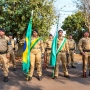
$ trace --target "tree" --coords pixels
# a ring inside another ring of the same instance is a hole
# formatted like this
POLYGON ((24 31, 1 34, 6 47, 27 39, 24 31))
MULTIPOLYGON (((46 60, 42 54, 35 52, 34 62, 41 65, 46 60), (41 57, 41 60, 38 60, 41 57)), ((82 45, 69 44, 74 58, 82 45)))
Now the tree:
POLYGON ((24 34, 25 34, 27 26, 28 23, 31 15, 31 11, 34 10, 33 21, 33 29, 38 29, 39 31, 39 35, 41 36, 45 36, 43 35, 47 36, 52 25, 53 24, 54 24, 55 15, 54 10, 53 4, 53 0, 4 0, 0 1, 0 27, 5 27, 6 32, 9 33, 7 32, 12 32, 16 35, 20 34, 22 36, 24 34))
POLYGON ((76 0, 76 4, 79 10, 82 11, 85 18, 85 24, 89 31, 90 33, 90 0, 76 0))
POLYGON ((72 34, 76 42, 78 42, 78 41, 82 36, 82 34, 84 30, 88 30, 86 26, 85 25, 85 19, 82 12, 79 11, 74 14, 72 14, 72 15, 67 17, 64 21, 62 27, 62 29, 66 31, 67 35, 72 34))

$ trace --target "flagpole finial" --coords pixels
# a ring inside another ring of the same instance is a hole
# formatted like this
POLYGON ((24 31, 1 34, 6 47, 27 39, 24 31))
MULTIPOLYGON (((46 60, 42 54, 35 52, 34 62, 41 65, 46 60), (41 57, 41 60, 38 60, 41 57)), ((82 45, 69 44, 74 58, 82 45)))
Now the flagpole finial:
POLYGON ((33 11, 35 10, 32 10, 31 15, 33 18, 33 11))

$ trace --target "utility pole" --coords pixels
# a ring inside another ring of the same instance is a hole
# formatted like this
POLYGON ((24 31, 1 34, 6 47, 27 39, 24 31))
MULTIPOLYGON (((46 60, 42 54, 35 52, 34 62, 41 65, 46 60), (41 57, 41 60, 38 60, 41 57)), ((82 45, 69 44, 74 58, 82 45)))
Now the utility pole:
POLYGON ((57 17, 57 31, 59 28, 59 21, 60 13, 57 17))

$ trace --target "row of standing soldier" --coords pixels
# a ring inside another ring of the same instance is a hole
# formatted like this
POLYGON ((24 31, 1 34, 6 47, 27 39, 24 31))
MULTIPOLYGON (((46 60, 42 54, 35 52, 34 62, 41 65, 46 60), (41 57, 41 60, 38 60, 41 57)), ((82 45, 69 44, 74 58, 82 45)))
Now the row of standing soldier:
MULTIPOLYGON (((54 77, 52 78, 56 79, 58 75, 58 70, 60 59, 62 62, 64 75, 65 77, 70 78, 70 76, 68 74, 67 68, 68 69, 70 68, 70 64, 71 64, 71 68, 76 68, 74 64, 74 54, 76 51, 76 44, 73 38, 72 39, 72 35, 70 34, 65 45, 65 47, 64 45, 61 51, 60 51, 57 57, 56 65, 55 68, 54 73, 54 77), (66 57, 65 55, 66 53, 66 57)), ((84 37, 83 37, 79 40, 78 47, 82 56, 82 63, 83 61, 82 66, 83 74, 83 78, 86 78, 87 62, 88 63, 89 71, 89 77, 90 75, 90 47, 89 42, 90 44, 89 32, 85 31, 87 32, 84 32, 84 37)), ((52 42, 53 38, 52 40, 52 35, 50 34, 49 38, 46 42, 45 48, 46 50, 46 54, 45 54, 47 57, 45 61, 46 61, 46 67, 47 69, 50 61, 50 57, 51 47, 52 42)), ((63 31, 61 30, 59 30, 58 33, 58 45, 56 46, 60 45, 63 39, 62 35, 63 31)))
MULTIPOLYGON (((7 82, 8 80, 8 71, 10 58, 12 58, 13 66, 13 71, 16 71, 16 67, 15 56, 14 50, 16 51, 18 49, 14 49, 16 48, 15 43, 12 39, 12 37, 12 35, 9 35, 9 38, 5 36, 5 30, 1 28, 0 29, 0 63, 2 63, 4 75, 4 82, 7 82), (10 41, 12 40, 12 42, 10 41)), ((77 68, 74 65, 74 52, 76 49, 75 43, 73 39, 72 40, 72 35, 70 35, 70 39, 67 40, 65 44, 62 48, 62 50, 58 53, 57 57, 56 64, 54 71, 54 75, 53 79, 56 79, 58 76, 58 70, 60 62, 60 61, 62 62, 64 77, 69 78, 71 77, 69 76, 67 68, 69 68, 70 66, 70 59, 71 61, 71 66, 73 68, 77 68)), ((41 58, 42 52, 44 55, 44 48, 43 41, 41 40, 39 40, 33 48, 32 47, 30 58, 31 58, 31 62, 30 65, 31 63, 30 67, 31 65, 28 75, 28 79, 27 79, 28 81, 32 80, 34 70, 35 64, 37 68, 37 70, 38 80, 42 81, 42 67, 41 58)), ((78 45, 79 47, 80 52, 82 53, 83 61, 83 76, 85 79, 86 75, 86 67, 88 61, 89 71, 89 77, 90 75, 90 62, 89 58, 90 54, 90 47, 89 43, 90 41, 89 34, 90 33, 86 32, 85 31, 84 36, 82 39, 81 38, 78 45)), ((45 46, 45 51, 47 56, 46 57, 46 67, 47 69, 50 61, 50 60, 51 44, 53 40, 52 36, 50 33, 49 39, 46 41, 45 46)), ((64 37, 62 36, 63 32, 64 31, 60 30, 58 32, 57 47, 59 47, 61 43, 62 42, 64 37)), ((33 34, 31 40, 31 44, 35 39, 39 38, 38 36, 38 32, 37 30, 33 30, 33 34)))

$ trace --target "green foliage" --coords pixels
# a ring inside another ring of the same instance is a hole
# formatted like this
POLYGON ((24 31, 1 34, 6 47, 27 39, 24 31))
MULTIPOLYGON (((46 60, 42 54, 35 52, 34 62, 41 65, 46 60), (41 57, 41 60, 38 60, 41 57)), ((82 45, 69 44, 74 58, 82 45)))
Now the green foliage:
POLYGON ((82 12, 83 12, 83 14, 85 18, 85 24, 88 29, 88 30, 90 34, 90 0, 76 0, 76 4, 78 9, 82 12))
POLYGON ((76 13, 72 15, 67 17, 63 23, 62 28, 62 29, 66 31, 67 35, 72 34, 76 42, 78 42, 78 41, 82 36, 84 30, 88 30, 87 29, 85 25, 85 20, 84 16, 82 12, 79 11, 77 12, 76 13))
POLYGON ((33 19, 33 29, 38 29, 39 31, 39 35, 41 36, 45 36, 43 35, 47 36, 50 29, 52 25, 53 24, 54 24, 55 15, 54 12, 53 4, 53 0, 3 0, 1 1, 0 2, 0 27, 4 27, 5 28, 7 33, 9 32, 13 32, 16 35, 20 34, 22 36, 26 31, 27 25, 31 16, 31 11, 34 10, 33 19))

